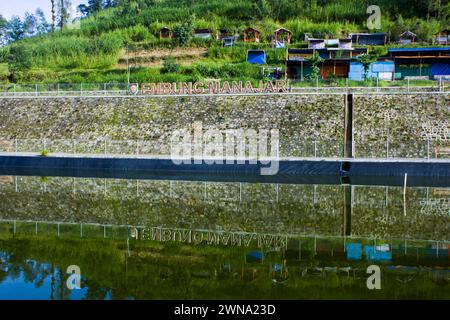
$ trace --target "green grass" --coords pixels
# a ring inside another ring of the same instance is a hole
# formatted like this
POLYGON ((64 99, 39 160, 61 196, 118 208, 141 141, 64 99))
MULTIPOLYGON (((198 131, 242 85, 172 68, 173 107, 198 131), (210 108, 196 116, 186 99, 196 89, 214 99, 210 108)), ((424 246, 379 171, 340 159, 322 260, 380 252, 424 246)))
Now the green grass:
MULTIPOLYGON (((158 32, 162 26, 174 27, 188 21, 192 28, 210 28, 215 33, 224 27, 231 33, 241 33, 248 25, 256 28, 262 32, 261 44, 244 44, 240 41, 235 48, 223 48, 214 40, 195 39, 191 36, 188 47, 208 47, 208 55, 192 66, 182 68, 177 74, 168 73, 162 74, 160 68, 138 68, 132 70, 131 82, 154 82, 193 81, 216 76, 229 80, 241 78, 256 80, 260 78, 253 68, 244 64, 248 49, 262 48, 266 51, 268 65, 280 66, 284 64, 285 50, 270 48, 270 38, 274 29, 282 26, 293 31, 293 48, 306 45, 300 41, 306 31, 316 37, 340 37, 350 32, 364 31, 367 15, 365 6, 358 0, 312 1, 308 0, 290 1, 267 0, 263 1, 241 0, 230 0, 225 3, 221 0, 196 1, 186 0, 162 0, 155 2, 141 0, 138 9, 128 6, 107 9, 81 20, 81 29, 58 31, 51 34, 26 39, 0 49, 0 82, 30 83, 95 82, 126 82, 126 71, 116 69, 120 58, 126 50, 171 48, 175 45, 168 39, 160 40, 158 32)), ((406 3, 402 1, 377 0, 373 4, 379 4, 383 11, 382 31, 392 31, 392 40, 407 28, 418 34, 419 41, 429 40, 434 33, 450 25, 450 8, 443 7, 441 17, 435 9, 428 12, 428 7, 421 2, 406 3)), ((370 49, 379 55, 386 54, 386 47, 375 47, 370 49)))

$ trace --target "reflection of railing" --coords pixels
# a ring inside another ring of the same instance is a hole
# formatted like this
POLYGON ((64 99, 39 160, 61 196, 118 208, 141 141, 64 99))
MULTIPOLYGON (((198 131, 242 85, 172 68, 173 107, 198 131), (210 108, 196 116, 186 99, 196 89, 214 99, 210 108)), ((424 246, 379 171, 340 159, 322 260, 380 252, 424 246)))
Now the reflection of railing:
POLYGON ((29 235, 37 235, 68 236, 95 238, 125 239, 129 238, 131 228, 145 228, 141 226, 140 227, 127 225, 114 225, 110 224, 88 223, 64 222, 44 221, 20 220, 0 219, 0 224, 9 224, 8 232, 14 235, 24 234, 29 235))
POLYGON ((162 242, 176 242, 198 244, 252 247, 280 250, 289 250, 295 248, 299 250, 312 251, 315 255, 327 248, 331 250, 341 248, 345 253, 347 243, 361 243, 374 246, 388 243, 393 250, 404 255, 412 254, 416 255, 418 248, 434 249, 434 256, 439 258, 441 250, 447 250, 450 245, 450 241, 444 240, 401 239, 397 238, 382 239, 368 236, 334 236, 303 234, 273 234, 239 231, 234 231, 156 227, 86 223, 22 220, 0 219, 0 232, 5 230, 5 223, 7 233, 15 235, 44 235, 62 237, 67 236, 85 238, 99 238, 123 240, 127 239, 144 240, 150 240, 162 242))

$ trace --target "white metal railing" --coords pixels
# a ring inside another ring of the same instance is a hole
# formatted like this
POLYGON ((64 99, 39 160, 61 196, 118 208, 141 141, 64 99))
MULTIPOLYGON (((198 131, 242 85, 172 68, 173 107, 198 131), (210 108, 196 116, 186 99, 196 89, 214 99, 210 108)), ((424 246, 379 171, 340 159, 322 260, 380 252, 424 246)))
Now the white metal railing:
MULTIPOLYGON (((84 154, 89 155, 105 155, 154 156, 169 157, 172 151, 170 142, 166 143, 158 140, 113 140, 106 137, 91 140, 85 139, 4 139, 0 137, 0 152, 9 153, 65 154, 74 155, 84 154)), ((399 159, 400 158, 429 160, 434 159, 450 159, 450 142, 445 140, 392 141, 381 138, 374 141, 360 139, 352 141, 353 158, 399 159)), ((344 158, 344 140, 328 139, 309 140, 281 142, 278 154, 280 158, 344 158)), ((192 143, 189 147, 193 156, 196 151, 196 147, 192 143)), ((244 156, 249 156, 249 149, 244 156)), ((203 151, 207 150, 205 144, 203 151)))
MULTIPOLYGON (((432 81, 431 84, 420 82, 408 81, 392 81, 386 86, 381 84, 377 81, 367 82, 355 84, 349 84, 349 82, 340 83, 328 80, 312 81, 295 81, 288 80, 286 87, 290 93, 315 92, 336 92, 340 93, 351 92, 378 93, 383 93, 396 92, 401 93, 424 92, 450 92, 450 82, 441 80, 432 81)), ((129 89, 129 84, 125 83, 54 83, 50 84, 0 84, 0 97, 29 97, 50 96, 54 97, 63 96, 119 96, 134 95, 129 89)), ((135 95, 141 95, 139 92, 135 95)))

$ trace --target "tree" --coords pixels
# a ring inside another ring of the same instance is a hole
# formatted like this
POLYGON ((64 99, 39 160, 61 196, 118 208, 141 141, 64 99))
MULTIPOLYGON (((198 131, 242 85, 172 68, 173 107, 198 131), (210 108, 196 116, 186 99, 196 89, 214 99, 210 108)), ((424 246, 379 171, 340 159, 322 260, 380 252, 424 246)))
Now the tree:
POLYGON ((70 11, 71 1, 69 0, 57 0, 59 1, 58 12, 58 25, 62 31, 64 29, 70 18, 70 11))
POLYGON ((88 4, 90 12, 93 13, 99 12, 103 7, 103 1, 101 0, 88 0, 88 4))
POLYGON ((38 8, 35 13, 36 19, 37 19, 36 34, 39 35, 45 34, 49 32, 50 26, 46 19, 43 11, 41 10, 43 9, 38 8))
POLYGON ((0 13, 0 45, 4 45, 6 42, 6 29, 8 22, 0 13))
POLYGON ((175 73, 179 72, 180 68, 180 66, 177 62, 173 57, 165 57, 163 61, 163 67, 161 71, 163 73, 175 73))
POLYGON ((22 43, 18 43, 11 45, 7 59, 8 63, 8 68, 13 74, 18 71, 23 71, 31 69, 31 54, 28 47, 22 43))
POLYGON ((37 32, 37 26, 38 22, 36 16, 28 12, 25 13, 24 23, 23 21, 24 35, 26 37, 30 37, 34 36, 37 32))
POLYGON ((8 43, 17 41, 24 38, 25 35, 24 24, 18 16, 13 16, 6 26, 6 39, 8 43))
POLYGON ((311 65, 311 71, 309 77, 311 80, 315 80, 318 79, 320 72, 319 64, 323 62, 325 60, 324 59, 320 57, 319 53, 315 51, 312 57, 308 59, 308 61, 311 65))
POLYGON ((51 0, 51 10, 52 16, 51 31, 54 32, 56 24, 56 10, 57 12, 56 4, 55 0, 51 0))
POLYGON ((103 8, 108 9, 106 8, 116 7, 118 4, 116 0, 105 0, 103 6, 103 8))
POLYGON ((190 21, 188 21, 181 24, 175 25, 173 29, 173 40, 175 45, 182 46, 187 46, 189 43, 192 33, 193 30, 192 25, 190 21))
POLYGON ((370 66, 370 65, 378 60, 378 55, 364 54, 359 56, 358 56, 357 60, 363 65, 364 73, 364 77, 365 81, 367 79, 370 66))

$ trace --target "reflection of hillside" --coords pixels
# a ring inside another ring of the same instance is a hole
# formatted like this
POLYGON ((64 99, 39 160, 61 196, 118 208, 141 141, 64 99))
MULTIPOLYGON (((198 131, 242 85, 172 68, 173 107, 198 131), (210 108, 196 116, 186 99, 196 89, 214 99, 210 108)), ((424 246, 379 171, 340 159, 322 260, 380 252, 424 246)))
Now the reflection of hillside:
POLYGON ((64 299, 69 296, 64 286, 65 275, 60 271, 75 263, 80 267, 82 275, 82 286, 85 291, 85 297, 91 299, 102 299, 109 297, 116 299, 136 298, 141 299, 227 299, 232 298, 249 299, 276 298, 280 299, 343 298, 423 298, 448 299, 448 293, 443 286, 448 285, 448 270, 424 263, 419 267, 405 268, 382 265, 382 290, 366 290, 366 262, 351 262, 337 260, 320 254, 315 256, 306 251, 301 260, 289 260, 282 262, 286 255, 282 252, 265 252, 265 261, 253 263, 246 262, 244 257, 249 248, 225 247, 152 242, 131 241, 129 255, 123 241, 80 239, 19 237, 15 239, 0 239, 0 245, 2 249, 0 268, 0 276, 0 287, 6 277, 15 277, 22 272, 27 271, 27 280, 38 286, 42 278, 52 277, 51 298, 64 299), (278 273, 272 268, 276 263, 289 273, 278 273), (284 279, 283 284, 274 284, 273 279, 284 279), (406 277, 409 282, 400 282, 406 277), (92 256, 101 257, 93 260, 92 256))
MULTIPOLYGON (((12 181, 0 182, 0 193, 4 196, 0 205, 1 212, 0 218, 27 220, 44 220, 107 223, 105 224, 154 225, 225 230, 265 232, 281 234, 310 233, 317 233, 325 235, 337 235, 342 233, 344 198, 342 186, 232 183, 134 180, 79 178, 60 178, 18 177, 12 181)), ((366 235, 382 237, 408 237, 422 239, 448 239, 448 216, 430 213, 424 214, 424 205, 421 199, 434 199, 432 188, 408 188, 406 206, 408 215, 404 216, 402 188, 396 187, 368 187, 354 186, 353 191, 351 230, 353 235, 366 235)))

